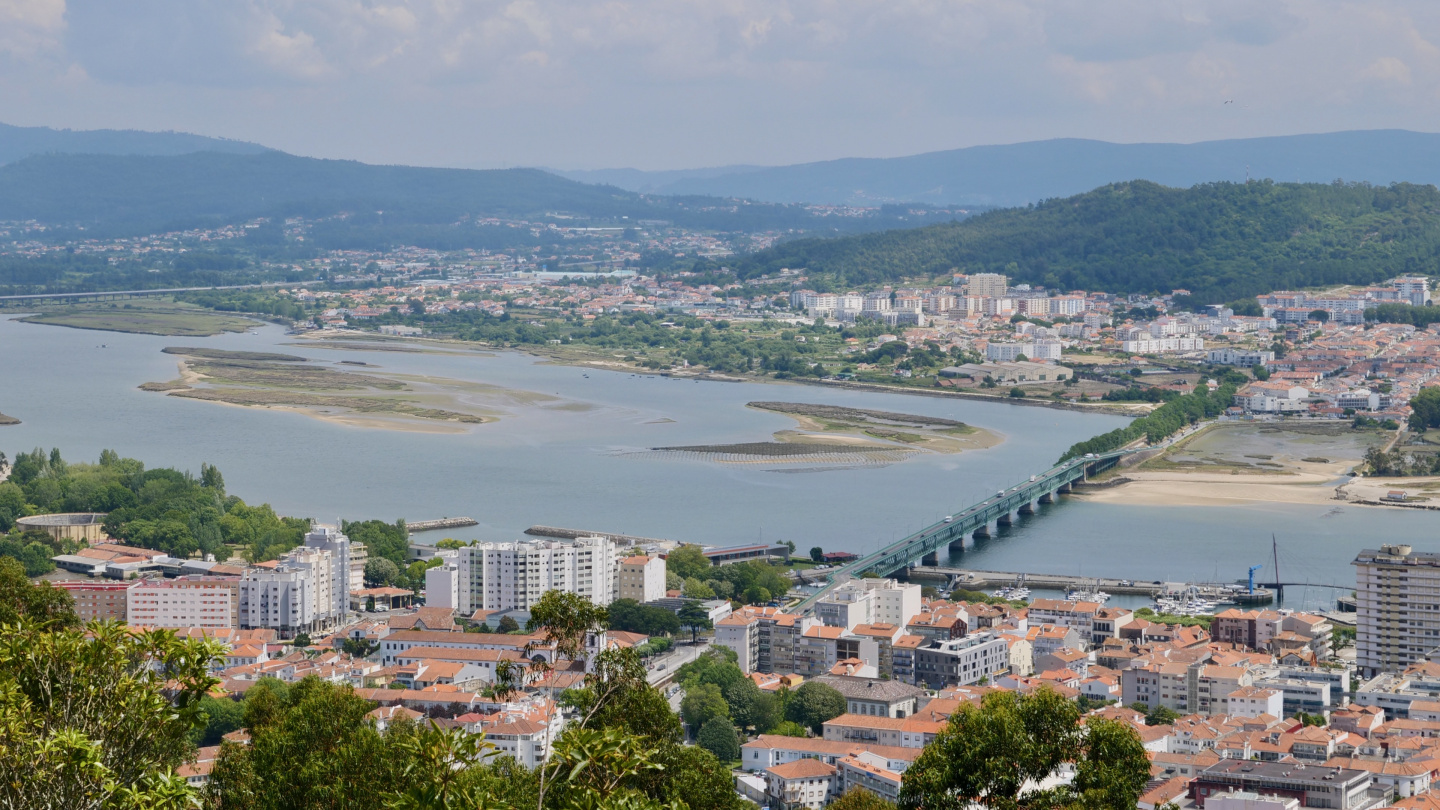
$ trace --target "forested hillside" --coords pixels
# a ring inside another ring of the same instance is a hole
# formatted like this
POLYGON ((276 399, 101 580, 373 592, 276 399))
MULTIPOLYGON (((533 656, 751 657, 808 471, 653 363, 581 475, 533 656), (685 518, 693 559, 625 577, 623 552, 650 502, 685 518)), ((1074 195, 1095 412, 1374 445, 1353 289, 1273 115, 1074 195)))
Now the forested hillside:
POLYGON ((368 247, 393 244, 423 244, 443 248, 495 246, 497 234, 474 225, 486 217, 517 218, 561 217, 567 223, 661 220, 685 227, 726 231, 756 231, 793 228, 822 233, 855 233, 915 220, 905 211, 882 211, 871 217, 829 217, 798 205, 754 204, 708 197, 649 197, 617 188, 577 183, 537 169, 473 170, 372 165, 349 161, 304 158, 273 151, 260 154, 226 154, 211 152, 166 156, 80 154, 40 154, 0 168, 0 220, 37 220, 59 228, 48 235, 52 239, 135 235, 234 223, 256 217, 324 217, 344 213, 350 218, 328 225, 318 237, 327 247, 368 247))
POLYGON ((835 239, 799 239, 749 257, 738 270, 746 279, 785 267, 806 269, 815 285, 843 287, 959 273, 1004 272, 1015 282, 1042 283, 1045 287, 1126 293, 1168 292, 1178 288, 1189 289, 1198 303, 1224 302, 1272 290, 1344 283, 1367 284, 1405 273, 1432 272, 1440 255, 1440 193, 1434 186, 1345 184, 1217 183, 1179 189, 1138 181, 1109 185, 1081 195, 983 214, 960 222, 835 239))

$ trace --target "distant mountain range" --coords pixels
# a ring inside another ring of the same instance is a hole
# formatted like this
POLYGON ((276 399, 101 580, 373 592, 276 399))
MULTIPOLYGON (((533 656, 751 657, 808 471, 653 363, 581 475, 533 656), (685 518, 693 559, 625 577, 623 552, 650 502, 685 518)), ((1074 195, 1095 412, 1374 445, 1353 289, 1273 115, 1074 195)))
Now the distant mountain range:
POLYGON ((148 132, 133 130, 100 130, 78 131, 45 127, 19 127, 0 123, 0 165, 12 163, 30 156, 59 153, 160 156, 172 156, 204 151, 243 154, 255 154, 271 151, 266 147, 253 143, 175 132, 148 132))
POLYGON ((1440 185, 1440 135, 1399 130, 1373 130, 1172 144, 1153 143, 1121 144, 1079 139, 1061 139, 1005 145, 981 146, 887 159, 854 158, 767 168, 738 166, 682 171, 646 172, 628 169, 557 173, 584 182, 602 181, 625 189, 657 194, 737 197, 768 202, 873 205, 904 202, 972 206, 1012 206, 1081 193, 1110 183, 1142 179, 1181 189, 1207 182, 1266 178, 1284 182, 1329 182, 1336 179, 1384 184, 1399 181, 1440 185))

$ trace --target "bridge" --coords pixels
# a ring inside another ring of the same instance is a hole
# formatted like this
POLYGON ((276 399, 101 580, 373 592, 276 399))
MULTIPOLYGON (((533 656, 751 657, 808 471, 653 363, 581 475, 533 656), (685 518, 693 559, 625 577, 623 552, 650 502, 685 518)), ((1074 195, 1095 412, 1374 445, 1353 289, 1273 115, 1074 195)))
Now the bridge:
POLYGON ((1115 466, 1122 457, 1141 450, 1118 450, 1069 460, 1004 490, 979 503, 920 530, 873 553, 835 569, 824 587, 795 606, 798 612, 807 612, 831 590, 849 580, 869 572, 884 576, 917 564, 938 565, 940 551, 962 546, 972 536, 989 537, 1001 526, 1009 526, 1019 515, 1037 512, 1041 504, 1052 503, 1059 494, 1071 491, 1074 485, 1115 466))
POLYGON ((48 300, 73 302, 115 300, 131 298, 168 295, 180 293, 234 290, 294 286, 311 282, 267 282, 263 283, 241 285, 108 291, 61 293, 47 293, 0 296, 0 303, 9 302, 19 303, 44 301, 48 300))

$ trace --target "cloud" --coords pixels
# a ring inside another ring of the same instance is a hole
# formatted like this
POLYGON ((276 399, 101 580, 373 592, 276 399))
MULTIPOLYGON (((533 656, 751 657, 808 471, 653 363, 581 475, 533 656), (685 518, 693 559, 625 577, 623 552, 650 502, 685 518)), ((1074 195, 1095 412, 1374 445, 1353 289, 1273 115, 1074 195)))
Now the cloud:
POLYGON ((0 0, 0 55, 19 60, 29 60, 48 55, 59 48, 61 35, 65 26, 65 0, 0 0))
POLYGON ((471 165, 524 164, 681 166, 727 162, 778 162, 857 155, 890 155, 980 143, 1072 135, 1122 140, 1176 140, 1380 126, 1440 130, 1440 5, 1428 0, 125 0, 0 0, 0 109, 22 110, 30 123, 188 129, 257 140, 304 153, 378 160, 471 165))

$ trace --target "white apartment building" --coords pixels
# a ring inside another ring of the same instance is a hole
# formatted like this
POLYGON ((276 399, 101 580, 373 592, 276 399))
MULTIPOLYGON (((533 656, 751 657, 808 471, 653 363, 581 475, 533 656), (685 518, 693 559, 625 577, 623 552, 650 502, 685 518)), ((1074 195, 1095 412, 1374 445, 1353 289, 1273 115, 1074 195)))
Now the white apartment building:
POLYGON ((238 624, 239 580, 225 577, 187 576, 173 579, 140 580, 126 591, 126 617, 129 625, 168 628, 197 627, 206 628, 231 628, 238 624))
MULTIPOLYGON (((427 607, 440 607, 458 609, 460 605, 459 594, 459 585, 460 581, 458 563, 451 556, 439 565, 425 570, 425 603, 427 607)), ((448 556, 449 552, 441 552, 448 556)))
POLYGON ((1440 554, 1414 551, 1410 545, 1388 544, 1359 552, 1353 563, 1357 572, 1356 589, 1357 613, 1356 666, 1363 676, 1369 678, 1387 672, 1397 672, 1425 658, 1426 653, 1440 646, 1440 554))
POLYGON ((621 560, 618 567, 616 590, 616 599, 631 599, 643 603, 650 602, 666 597, 666 571, 664 559, 658 556, 635 555, 621 560))
POLYGON ((479 609, 492 610, 525 609, 536 603, 546 591, 555 590, 578 594, 598 605, 607 605, 615 599, 619 559, 612 541, 605 537, 589 536, 566 542, 542 540, 476 544, 456 550, 458 610, 467 614, 479 609))
POLYGON ((364 570, 368 560, 368 552, 366 547, 363 543, 351 542, 349 546, 350 550, 350 573, 348 589, 351 593, 365 589, 364 570))
POLYGON ((1014 362, 1023 355, 1027 357, 1033 345, 1022 343, 1011 343, 989 342, 986 347, 986 360, 996 362, 1014 362))
POLYGON ((1272 384, 1256 382, 1246 386, 1234 395, 1234 403, 1249 412, 1268 413, 1276 413, 1308 410, 1308 404, 1304 401, 1310 394, 1305 388, 1283 384, 1272 384))
POLYGON ((333 527, 318 526, 305 537, 305 544, 277 560, 248 567, 239 582, 239 624, 244 629, 274 628, 283 639, 301 632, 308 633, 332 629, 344 621, 349 607, 349 587, 351 580, 351 558, 348 537, 333 527))
POLYGON ((353 574, 350 543, 348 537, 332 526, 317 525, 305 537, 304 549, 327 552, 329 556, 327 561, 328 569, 317 580, 317 611, 343 618, 348 610, 350 586, 353 580, 353 574))
POLYGON ((1274 351, 1245 350, 1225 348, 1209 351, 1207 355, 1207 362, 1212 364, 1247 367, 1260 366, 1267 366, 1275 361, 1274 351))
POLYGON ((1004 298, 1008 288, 1008 278, 1004 274, 982 273, 969 275, 966 291, 967 295, 994 298, 1004 298))
POLYGON ((1202 338, 1194 337, 1176 337, 1172 338, 1158 338, 1127 340, 1121 343, 1123 351, 1133 354, 1156 354, 1197 351, 1204 350, 1206 344, 1202 338))
POLYGON ((825 625, 852 631, 860 624, 891 624, 904 628, 921 610, 921 585, 901 582, 891 579, 854 579, 833 590, 815 605, 816 616, 825 625))

